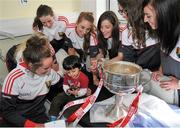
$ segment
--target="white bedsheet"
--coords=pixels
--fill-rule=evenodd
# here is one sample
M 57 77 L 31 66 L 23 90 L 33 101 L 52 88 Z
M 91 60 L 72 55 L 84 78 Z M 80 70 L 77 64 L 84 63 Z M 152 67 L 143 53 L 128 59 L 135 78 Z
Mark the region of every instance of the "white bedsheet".
M 180 114 L 178 114 L 164 101 L 154 96 L 143 93 L 141 97 L 139 102 L 138 111 L 136 114 L 129 123 L 128 126 L 133 127 L 180 127 Z M 108 117 L 104 116 L 101 116 L 104 114 L 100 114 L 96 112 L 97 110 L 97 106 L 103 105 L 114 104 L 114 96 L 102 102 L 98 102 L 94 104 L 90 111 L 90 121 L 93 122 L 109 122 L 109 121 Z M 136 95 L 137 94 L 130 94 L 125 96 L 124 97 L 123 103 L 125 106 L 129 106 Z

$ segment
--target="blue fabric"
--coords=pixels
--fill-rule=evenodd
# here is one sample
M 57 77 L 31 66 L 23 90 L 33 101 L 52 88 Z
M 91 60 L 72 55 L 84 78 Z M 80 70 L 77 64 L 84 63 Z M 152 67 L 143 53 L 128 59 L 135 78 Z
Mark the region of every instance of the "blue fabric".
M 142 113 L 140 113 L 136 114 L 131 122 L 129 122 L 129 127 L 167 127 L 169 126 L 165 126 L 167 125 L 160 122 L 156 119 L 152 117 L 150 113 L 144 112 Z M 168 105 L 178 114 L 180 114 L 180 108 L 178 106 L 172 105 Z
M 180 108 L 178 106 L 174 105 L 169 105 L 173 110 L 174 111 L 178 114 L 180 114 Z
M 143 115 L 139 114 L 136 115 L 133 120 L 129 125 L 131 126 L 129 127 L 168 127 L 164 125 L 150 115 L 151 114 L 144 113 Z

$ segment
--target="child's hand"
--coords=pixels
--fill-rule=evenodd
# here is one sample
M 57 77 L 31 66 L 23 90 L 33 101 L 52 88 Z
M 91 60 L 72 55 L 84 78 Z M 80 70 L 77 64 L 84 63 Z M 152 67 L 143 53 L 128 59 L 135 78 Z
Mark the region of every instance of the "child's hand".
M 75 95 L 74 96 L 78 95 L 79 89 L 75 89 L 77 90 L 73 90 L 71 94 Z
M 90 88 L 88 88 L 87 91 L 86 96 L 90 96 L 92 92 Z
M 80 89 L 80 82 L 78 82 L 77 86 L 76 84 L 78 90 L 79 87 Z
M 73 90 L 69 90 L 71 89 L 67 90 L 67 94 L 68 93 L 75 96 L 78 95 L 79 89 Z
M 73 93 L 72 90 L 68 89 L 67 92 L 68 94 L 72 94 Z

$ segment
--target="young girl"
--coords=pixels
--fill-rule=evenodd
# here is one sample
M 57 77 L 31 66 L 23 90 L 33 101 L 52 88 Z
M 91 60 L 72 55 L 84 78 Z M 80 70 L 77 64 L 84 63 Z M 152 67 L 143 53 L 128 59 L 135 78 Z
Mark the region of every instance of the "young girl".
M 64 105 L 70 101 L 72 101 L 76 99 L 81 98 L 85 96 L 86 96 L 88 88 L 89 79 L 88 78 L 84 73 L 80 71 L 81 67 L 81 62 L 78 56 L 72 55 L 67 57 L 66 57 L 63 62 L 63 68 L 65 69 L 66 73 L 64 77 L 64 81 L 63 88 L 64 92 L 57 95 L 53 100 L 51 104 L 50 110 L 49 111 L 49 115 L 52 116 L 58 116 L 59 113 L 62 109 Z
M 4 119 L 8 122 L 7 126 L 26 127 L 43 127 L 43 123 L 48 122 L 48 118 L 45 113 L 45 109 L 44 104 L 46 100 L 46 95 L 48 92 L 50 86 L 55 84 L 59 81 L 60 77 L 54 70 L 52 70 L 53 59 L 49 45 L 48 39 L 43 36 L 37 35 L 32 35 L 26 42 L 26 47 L 23 53 L 23 62 L 19 63 L 16 68 L 9 73 L 4 82 L 2 90 L 1 103 L 2 114 Z
M 61 22 L 57 20 L 51 7 L 50 7 L 46 5 L 40 5 L 37 10 L 35 20 L 34 18 L 33 29 L 36 31 L 40 31 L 44 33 L 48 38 L 56 53 L 61 47 L 62 49 L 63 43 L 63 39 L 62 41 L 63 35 L 64 31 L 65 33 L 65 27 L 66 29 L 65 23 Z

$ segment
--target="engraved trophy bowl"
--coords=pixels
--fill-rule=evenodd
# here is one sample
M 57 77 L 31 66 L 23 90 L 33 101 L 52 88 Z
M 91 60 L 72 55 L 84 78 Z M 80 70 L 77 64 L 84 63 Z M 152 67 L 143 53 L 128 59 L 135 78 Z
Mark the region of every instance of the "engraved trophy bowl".
M 113 121 L 115 121 L 119 119 L 127 114 L 127 108 L 122 104 L 123 98 L 124 95 L 133 93 L 134 91 L 143 85 L 147 84 L 151 79 L 151 75 L 149 71 L 150 70 L 144 70 L 138 65 L 134 63 L 123 61 L 116 61 L 118 62 L 114 62 L 108 63 L 104 62 L 102 67 L 103 71 L 103 76 L 104 86 L 111 92 L 115 94 L 115 104 L 107 106 L 105 112 L 105 116 L 109 116 L 112 120 Z

